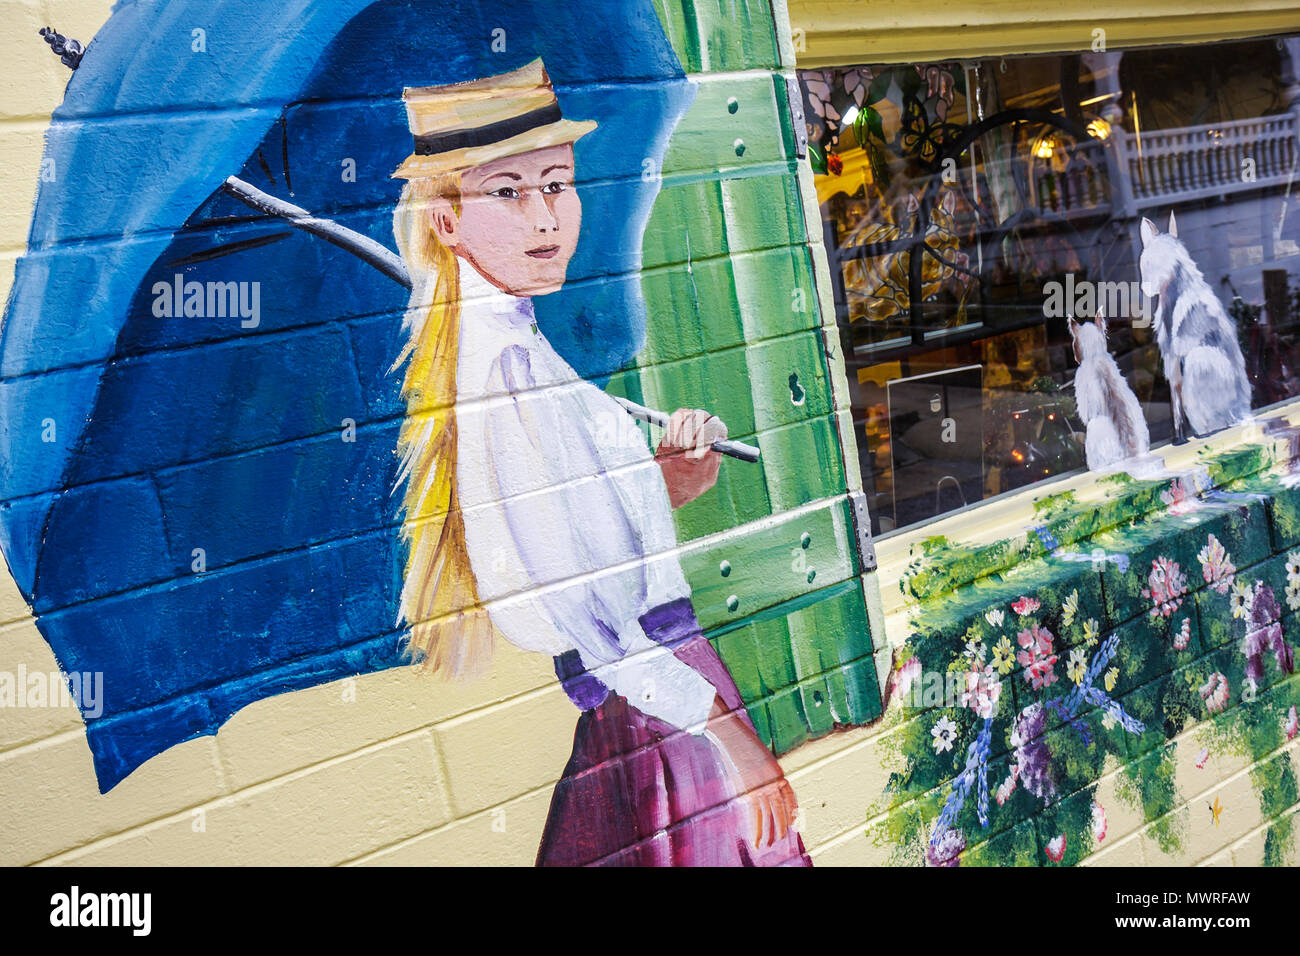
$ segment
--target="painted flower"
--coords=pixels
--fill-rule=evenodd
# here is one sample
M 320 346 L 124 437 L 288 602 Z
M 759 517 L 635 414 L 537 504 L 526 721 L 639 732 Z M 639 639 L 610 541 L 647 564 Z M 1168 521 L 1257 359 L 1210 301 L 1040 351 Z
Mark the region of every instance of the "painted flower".
M 982 665 L 985 658 L 986 650 L 983 642 L 977 639 L 973 639 L 966 642 L 963 653 L 963 657 L 970 662 L 975 664 Z
M 1104 676 L 1104 683 L 1107 693 L 1113 691 L 1118 681 L 1120 674 L 1118 667 L 1111 667 L 1106 672 Z
M 1090 647 L 1095 646 L 1099 640 L 1100 632 L 1100 627 L 1097 621 L 1091 617 L 1084 621 L 1083 630 L 1083 638 L 1086 644 Z
M 1001 681 L 996 677 L 992 665 L 987 665 L 980 669 L 972 669 L 966 673 L 966 687 L 961 696 L 960 701 L 961 706 L 968 707 L 983 719 L 987 720 L 994 715 L 1002 689 Z
M 1103 807 L 1098 803 L 1095 800 L 1092 805 L 1092 828 L 1094 837 L 1099 843 L 1105 840 L 1108 828 L 1108 822 L 1106 813 Z
M 1007 637 L 1003 636 L 993 648 L 992 657 L 992 666 L 997 670 L 999 674 L 1005 676 L 1015 667 L 1015 657 L 1013 645 Z
M 1152 560 L 1152 568 L 1148 575 L 1148 587 L 1141 590 L 1142 596 L 1152 602 L 1151 617 L 1169 616 L 1180 607 L 1184 596 L 1187 592 L 1186 579 L 1178 563 L 1164 556 L 1160 556 Z
M 1062 606 L 1062 627 L 1071 627 L 1078 612 L 1079 593 L 1076 589 L 1067 597 Z
M 1045 848 L 1045 852 L 1048 858 L 1054 862 L 1061 862 L 1065 855 L 1067 844 L 1067 836 L 1063 833 L 1047 842 Z
M 1210 751 L 1208 747 L 1204 747 L 1199 751 L 1194 765 L 1199 769 L 1204 769 L 1207 762 L 1210 756 Z
M 956 867 L 960 865 L 960 854 L 966 849 L 966 842 L 964 836 L 960 830 L 950 828 L 944 832 L 941 838 L 934 845 L 927 847 L 927 861 L 930 866 L 941 867 Z
M 1191 624 L 1189 618 L 1183 618 L 1179 631 L 1174 634 L 1173 644 L 1175 649 L 1181 651 L 1186 649 L 1189 645 L 1191 633 Z
M 1014 756 L 1020 782 L 1027 790 L 1046 804 L 1056 795 L 1056 787 L 1051 775 L 1050 761 L 1051 757 L 1044 734 L 1048 709 L 1040 703 L 1034 703 L 1023 709 L 1016 719 L 1010 737 L 1010 743 L 1015 749 Z
M 1257 580 L 1250 608 L 1250 625 L 1241 645 L 1241 652 L 1246 659 L 1245 676 L 1253 689 L 1264 677 L 1264 653 L 1272 649 L 1279 670 L 1288 674 L 1294 673 L 1294 651 L 1286 641 L 1280 621 L 1280 608 L 1271 587 Z
M 1300 581 L 1296 582 L 1288 581 L 1285 590 L 1285 599 L 1288 606 L 1292 611 L 1300 610 Z
M 1250 607 L 1253 595 L 1253 590 L 1250 584 L 1240 580 L 1234 580 L 1229 597 L 1232 617 L 1245 620 L 1250 615 Z
M 1285 567 L 1288 583 L 1294 583 L 1300 586 L 1300 552 L 1295 552 L 1288 555 Z
M 1204 685 L 1199 688 L 1199 693 L 1205 704 L 1208 712 L 1212 714 L 1222 712 L 1226 707 L 1230 695 L 1228 679 L 1220 672 L 1215 672 Z
M 1042 606 L 1038 599 L 1027 596 L 1022 596 L 1011 605 L 1013 611 L 1017 614 L 1023 617 L 1034 613 Z
M 943 715 L 931 730 L 932 741 L 936 754 L 952 750 L 957 734 L 956 724 L 948 716 Z
M 1300 718 L 1298 720 L 1297 709 L 1293 703 L 1284 721 L 1283 728 L 1288 741 L 1294 739 L 1300 731 Z
M 999 806 L 1003 806 L 1011 796 L 1015 790 L 1020 770 L 1019 764 L 1012 764 L 1010 772 L 1003 782 L 1000 784 L 995 793 L 995 798 Z
M 920 659 L 915 656 L 911 656 L 894 675 L 893 699 L 900 700 L 908 695 L 915 681 L 921 676 L 922 668 Z
M 1257 580 L 1253 592 L 1250 610 L 1250 621 L 1256 626 L 1261 626 L 1278 621 L 1281 616 L 1281 610 L 1271 586 L 1265 585 L 1263 581 Z
M 1215 535 L 1210 534 L 1207 539 L 1207 543 L 1196 556 L 1201 565 L 1204 579 L 1211 588 L 1220 594 L 1228 593 L 1237 570 L 1231 561 L 1226 551 Z
M 985 612 L 984 616 L 986 620 L 992 627 L 996 628 L 1001 626 L 1005 619 L 1005 612 L 998 608 L 994 608 Z
M 1160 497 L 1162 502 L 1167 505 L 1170 513 L 1177 515 L 1184 514 L 1196 510 L 1200 503 L 1191 492 L 1182 479 L 1173 479 L 1169 489 L 1161 493 Z
M 1076 648 L 1071 650 L 1066 668 L 1067 676 L 1077 685 L 1082 684 L 1087 671 L 1087 655 L 1082 649 Z
M 1025 681 L 1032 684 L 1034 691 L 1053 685 L 1057 679 L 1054 668 L 1059 656 L 1053 653 L 1053 643 L 1054 637 L 1051 632 L 1035 623 L 1028 629 L 1020 632 L 1017 639 L 1022 650 L 1017 653 L 1017 660 L 1025 668 L 1024 677 Z

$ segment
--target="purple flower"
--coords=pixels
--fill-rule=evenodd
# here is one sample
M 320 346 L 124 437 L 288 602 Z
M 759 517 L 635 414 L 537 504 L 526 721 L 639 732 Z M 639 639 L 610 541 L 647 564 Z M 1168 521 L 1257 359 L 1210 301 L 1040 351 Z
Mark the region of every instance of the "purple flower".
M 1281 628 L 1278 624 L 1274 644 L 1274 649 L 1278 667 L 1284 672 L 1288 674 L 1294 673 L 1294 657 L 1293 650 L 1283 636 Z
M 1258 581 L 1254 593 L 1251 611 L 1251 622 L 1258 628 L 1276 621 L 1280 619 L 1280 609 L 1272 587 Z
M 1056 789 L 1050 770 L 1051 755 L 1048 749 L 1044 734 L 1048 710 L 1041 704 L 1035 703 L 1025 707 L 1016 719 L 1011 736 L 1011 743 L 1015 750 L 1015 759 L 1021 785 L 1046 803 L 1055 795 Z
M 960 854 L 966 849 L 966 842 L 963 833 L 957 829 L 947 829 L 936 843 L 931 844 L 927 849 L 927 861 L 931 867 L 958 867 L 960 863 Z
M 1256 685 L 1263 679 L 1264 671 L 1263 654 L 1270 648 L 1273 652 L 1279 669 L 1288 674 L 1294 673 L 1294 651 L 1286 641 L 1279 619 L 1280 609 L 1272 588 L 1258 581 L 1255 589 L 1250 614 L 1251 626 L 1241 644 L 1241 652 L 1246 659 L 1246 677 Z

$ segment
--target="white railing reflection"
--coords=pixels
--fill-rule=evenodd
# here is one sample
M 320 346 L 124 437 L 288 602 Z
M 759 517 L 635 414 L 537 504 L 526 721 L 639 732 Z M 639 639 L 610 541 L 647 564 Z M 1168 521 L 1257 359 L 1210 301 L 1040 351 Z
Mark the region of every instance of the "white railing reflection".
M 1064 170 L 1055 170 L 1047 163 L 1034 164 L 1034 193 L 1041 208 L 1066 215 L 1104 211 L 1109 206 L 1127 217 L 1147 208 L 1216 197 L 1290 182 L 1297 174 L 1297 113 L 1286 113 L 1275 116 L 1130 134 L 1117 128 L 1108 140 L 1092 140 L 1073 147 Z

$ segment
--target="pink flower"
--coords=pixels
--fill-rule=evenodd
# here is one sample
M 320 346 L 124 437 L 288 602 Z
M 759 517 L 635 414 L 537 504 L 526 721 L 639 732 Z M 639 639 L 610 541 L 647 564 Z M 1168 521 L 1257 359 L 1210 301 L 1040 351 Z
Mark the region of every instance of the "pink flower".
M 1284 723 L 1284 730 L 1289 741 L 1295 738 L 1300 730 L 1300 720 L 1298 718 L 1296 705 L 1292 705 Z
M 1048 858 L 1054 862 L 1060 862 L 1063 858 L 1065 854 L 1067 843 L 1067 838 L 1065 834 L 1061 834 L 1048 842 L 1045 848 L 1045 852 Z
M 893 676 L 893 689 L 892 696 L 894 700 L 901 700 L 907 696 L 915 680 L 921 676 L 922 668 L 920 659 L 912 655 Z
M 1185 650 L 1188 646 L 1190 639 L 1190 619 L 1184 618 L 1182 622 L 1180 630 L 1174 636 L 1173 644 L 1176 650 Z
M 1207 711 L 1212 714 L 1221 712 L 1226 708 L 1229 697 L 1229 684 L 1227 678 L 1220 672 L 1215 672 L 1206 683 L 1199 688 L 1199 693 L 1206 705 Z
M 1098 803 L 1095 800 L 1092 805 L 1092 828 L 1095 839 L 1099 842 L 1103 841 L 1106 836 L 1108 828 L 1107 816 L 1103 807 Z
M 1150 615 L 1168 617 L 1181 606 L 1183 596 L 1187 593 L 1186 578 L 1177 563 L 1164 556 L 1160 556 L 1152 561 L 1152 568 L 1148 576 L 1149 587 L 1141 591 L 1142 596 L 1152 601 L 1153 605 Z
M 1203 577 L 1213 590 L 1221 594 L 1227 594 L 1231 587 L 1233 577 L 1237 571 L 1223 546 L 1214 535 L 1210 534 L 1207 539 L 1207 543 L 1196 556 L 1202 567 Z
M 1200 502 L 1190 493 L 1181 479 L 1174 479 L 1168 490 L 1161 493 L 1160 498 L 1168 507 L 1169 512 L 1176 515 L 1185 514 L 1195 510 L 1200 506 Z
M 1020 632 L 1017 639 L 1023 650 L 1017 652 L 1017 660 L 1025 668 L 1024 679 L 1032 685 L 1035 691 L 1056 683 L 1057 678 L 1054 672 L 1054 666 L 1058 659 L 1057 655 L 1053 653 L 1053 643 L 1054 637 L 1051 632 L 1035 623 L 1028 629 Z
M 1207 762 L 1210 756 L 1210 752 L 1208 748 L 1202 748 L 1197 757 L 1195 764 L 1198 769 L 1204 769 Z
M 982 669 L 972 669 L 966 673 L 966 688 L 962 693 L 959 704 L 968 707 L 984 720 L 992 717 L 999 701 L 1002 688 L 1001 681 L 995 676 L 993 665 L 987 665 Z
M 1018 763 L 1013 763 L 1010 769 L 1010 773 L 998 788 L 995 794 L 995 798 L 999 806 L 1003 806 L 1015 790 L 1020 771 L 1020 767 Z
M 1035 598 L 1026 596 L 1022 596 L 1011 605 L 1013 611 L 1021 616 L 1027 616 L 1037 611 L 1041 606 L 1040 601 Z

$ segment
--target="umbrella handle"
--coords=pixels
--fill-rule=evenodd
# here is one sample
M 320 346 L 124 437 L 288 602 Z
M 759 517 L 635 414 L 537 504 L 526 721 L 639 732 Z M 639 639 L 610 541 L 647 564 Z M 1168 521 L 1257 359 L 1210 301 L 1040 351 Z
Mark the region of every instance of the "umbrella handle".
M 727 456 L 752 463 L 758 462 L 761 453 L 759 448 L 742 442 L 730 440 L 722 440 L 712 443 L 712 449 Z M 615 400 L 635 419 L 666 428 L 671 417 L 663 412 L 643 406 L 621 397 L 614 396 Z

